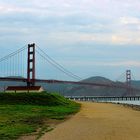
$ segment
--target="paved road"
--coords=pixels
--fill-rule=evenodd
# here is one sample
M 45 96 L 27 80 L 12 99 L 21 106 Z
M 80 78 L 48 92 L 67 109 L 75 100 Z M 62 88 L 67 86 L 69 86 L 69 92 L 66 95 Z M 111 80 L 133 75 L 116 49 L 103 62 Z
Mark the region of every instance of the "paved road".
M 119 105 L 100 103 L 93 103 L 83 102 L 82 105 L 81 111 L 68 120 L 56 126 L 56 128 L 52 131 L 47 133 L 43 136 L 42 136 L 40 140 L 140 140 L 140 111 L 136 111 L 131 109 L 132 108 L 124 107 Z

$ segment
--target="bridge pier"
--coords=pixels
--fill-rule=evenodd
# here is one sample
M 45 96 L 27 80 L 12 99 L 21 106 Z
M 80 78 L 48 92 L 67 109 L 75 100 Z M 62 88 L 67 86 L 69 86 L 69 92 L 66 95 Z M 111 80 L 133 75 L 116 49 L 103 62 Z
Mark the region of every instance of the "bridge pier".
M 81 96 L 77 97 L 79 96 L 75 97 L 72 96 L 67 98 L 72 100 L 87 101 L 91 101 L 102 102 L 106 102 L 110 101 L 108 102 L 115 101 L 133 101 L 140 100 L 140 96 L 134 97 L 129 97 L 131 96 L 125 97 L 100 97 L 92 96 L 88 97 L 90 96 L 84 97 L 86 96 Z

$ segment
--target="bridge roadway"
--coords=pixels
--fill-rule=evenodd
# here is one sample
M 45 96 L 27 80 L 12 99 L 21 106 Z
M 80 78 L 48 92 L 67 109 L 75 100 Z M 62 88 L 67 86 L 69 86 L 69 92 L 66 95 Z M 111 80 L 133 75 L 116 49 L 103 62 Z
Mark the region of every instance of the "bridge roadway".
M 34 81 L 32 82 L 45 83 L 50 83 L 65 84 L 72 84 L 79 85 L 94 86 L 104 87 L 115 88 L 119 88 L 128 90 L 139 91 L 140 93 L 140 88 L 129 87 L 125 84 L 122 84 L 118 85 L 115 83 L 111 83 L 107 84 L 103 83 L 99 83 L 91 82 L 93 83 L 83 82 L 67 81 L 57 80 L 53 80 L 37 79 L 33 79 L 35 80 L 30 80 L 30 82 Z M 0 81 L 8 81 L 23 82 L 27 82 L 27 78 L 20 78 L 4 77 L 0 77 Z
M 124 89 L 128 88 L 128 86 L 124 84 L 118 85 L 117 85 L 114 83 L 104 84 L 106 83 L 96 83 L 94 82 L 90 83 L 86 82 L 82 82 L 68 81 L 56 80 L 52 80 L 38 79 L 33 80 L 36 82 L 39 82 L 44 83 L 42 82 L 47 83 L 53 83 L 68 84 L 74 84 L 81 85 L 94 86 L 109 87 L 122 88 L 126 88 Z M 0 81 L 16 81 L 23 82 L 27 82 L 27 78 L 19 78 L 5 77 L 0 77 Z M 130 88 L 132 89 L 136 89 L 140 91 L 140 89 L 134 88 Z M 32 79 L 31 81 L 33 81 Z

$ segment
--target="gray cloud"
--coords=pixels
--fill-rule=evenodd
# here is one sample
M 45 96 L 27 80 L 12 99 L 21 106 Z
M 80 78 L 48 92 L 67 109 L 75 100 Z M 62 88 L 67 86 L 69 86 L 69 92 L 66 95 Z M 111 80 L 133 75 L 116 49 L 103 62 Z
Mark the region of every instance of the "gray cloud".
M 139 17 L 140 9 L 140 0 L 72 0 L 14 0 L 15 1 L 8 0 L 0 1 L 0 40 L 1 44 L 0 46 L 3 50 L 3 55 L 9 47 L 9 53 L 12 48 L 17 48 L 21 45 L 26 44 L 29 42 L 35 42 L 39 45 L 44 49 L 48 48 L 48 52 L 57 59 L 62 56 L 66 61 L 70 62 L 69 59 L 76 58 L 80 65 L 85 59 L 85 62 L 96 60 L 97 63 L 104 60 L 110 60 L 110 71 L 113 69 L 115 74 L 117 70 L 114 70 L 114 66 L 118 66 L 118 72 L 120 72 L 119 69 L 124 70 L 130 63 L 131 67 L 134 64 L 136 73 L 138 73 L 139 65 L 139 53 L 140 38 L 139 40 L 140 32 L 140 15 Z M 88 69 L 94 69 L 95 72 L 89 71 L 88 75 L 93 74 L 101 74 L 101 72 L 108 75 L 104 70 L 108 70 L 104 64 L 103 69 L 99 70 L 101 66 L 90 66 L 89 64 Z M 78 71 L 82 66 L 73 67 L 74 64 L 68 63 L 68 68 L 72 68 L 73 71 Z M 10 41 L 10 46 L 7 46 L 7 39 L 9 43 Z M 100 73 L 96 73 L 96 71 L 100 71 Z M 60 63 L 63 63 L 60 58 Z M 120 63 L 115 62 L 118 60 Z

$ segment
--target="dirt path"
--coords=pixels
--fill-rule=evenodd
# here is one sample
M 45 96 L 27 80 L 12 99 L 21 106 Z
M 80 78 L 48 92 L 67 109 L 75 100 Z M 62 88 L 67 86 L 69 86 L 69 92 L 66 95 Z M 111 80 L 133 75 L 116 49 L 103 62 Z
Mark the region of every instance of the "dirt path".
M 70 119 L 58 125 L 57 126 L 53 131 L 47 133 L 39 139 L 42 140 L 140 140 L 140 111 L 136 111 L 129 108 L 118 105 L 109 104 L 101 103 L 85 103 L 87 102 L 83 103 L 82 102 L 82 106 L 81 111 L 74 116 Z

